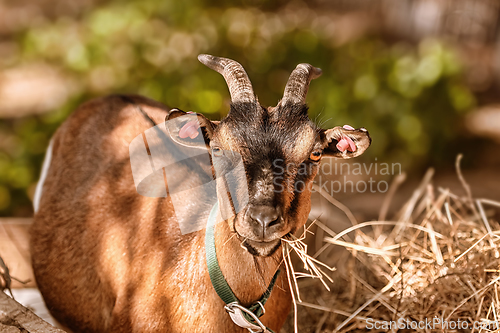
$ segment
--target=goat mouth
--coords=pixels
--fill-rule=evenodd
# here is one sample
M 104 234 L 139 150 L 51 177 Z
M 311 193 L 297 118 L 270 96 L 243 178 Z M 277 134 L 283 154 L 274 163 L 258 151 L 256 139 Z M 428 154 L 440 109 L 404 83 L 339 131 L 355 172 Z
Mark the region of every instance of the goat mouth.
M 249 253 L 255 256 L 263 256 L 265 257 L 270 256 L 276 252 L 276 250 L 280 247 L 282 239 L 278 238 L 271 241 L 260 241 L 245 239 L 241 244 Z

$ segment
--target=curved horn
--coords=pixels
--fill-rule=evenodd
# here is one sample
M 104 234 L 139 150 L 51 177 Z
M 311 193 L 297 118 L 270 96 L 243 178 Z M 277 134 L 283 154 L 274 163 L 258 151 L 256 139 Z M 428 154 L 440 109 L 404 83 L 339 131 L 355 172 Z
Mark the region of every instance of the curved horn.
M 232 102 L 255 102 L 256 100 L 251 83 L 247 74 L 241 64 L 233 60 L 205 54 L 198 55 L 198 60 L 205 65 L 221 74 L 224 78 L 228 86 L 230 93 Z
M 322 73 L 321 69 L 306 63 L 300 63 L 294 70 L 291 74 L 286 85 L 283 97 L 279 104 L 283 105 L 288 103 L 299 104 L 304 104 L 308 90 L 309 86 L 311 80 L 319 77 Z

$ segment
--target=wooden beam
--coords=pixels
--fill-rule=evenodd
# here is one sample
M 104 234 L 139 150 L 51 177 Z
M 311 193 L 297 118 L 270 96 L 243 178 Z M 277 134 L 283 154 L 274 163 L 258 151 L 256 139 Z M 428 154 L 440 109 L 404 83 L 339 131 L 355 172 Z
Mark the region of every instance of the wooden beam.
M 8 296 L 4 292 L 0 292 L 0 332 L 11 333 L 65 333 L 64 331 L 56 328 L 47 323 L 37 316 L 31 311 L 20 304 Z

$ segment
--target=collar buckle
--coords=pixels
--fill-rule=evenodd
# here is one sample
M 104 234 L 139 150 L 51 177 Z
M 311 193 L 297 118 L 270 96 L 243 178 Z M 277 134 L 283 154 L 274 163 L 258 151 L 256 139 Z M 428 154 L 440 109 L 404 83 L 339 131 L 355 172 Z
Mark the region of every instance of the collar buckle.
M 228 304 L 224 307 L 228 313 L 235 324 L 241 327 L 249 330 L 249 332 L 254 333 L 269 332 L 266 327 L 253 312 L 248 309 L 237 302 L 233 302 Z M 253 321 L 252 323 L 248 318 L 249 316 Z

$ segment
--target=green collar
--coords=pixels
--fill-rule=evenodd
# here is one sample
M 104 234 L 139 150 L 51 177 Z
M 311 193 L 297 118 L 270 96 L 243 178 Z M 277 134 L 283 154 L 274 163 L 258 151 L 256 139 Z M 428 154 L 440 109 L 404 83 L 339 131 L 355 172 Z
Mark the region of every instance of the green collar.
M 264 306 L 271 293 L 280 271 L 279 269 L 273 277 L 267 289 L 259 300 L 251 306 L 247 308 L 242 306 L 224 277 L 218 262 L 215 245 L 214 229 L 218 210 L 218 203 L 216 202 L 211 211 L 208 220 L 205 238 L 206 262 L 212 284 L 219 297 L 226 303 L 225 307 L 232 319 L 238 326 L 246 328 L 251 332 L 273 332 L 262 324 L 258 318 L 262 316 L 265 311 Z

